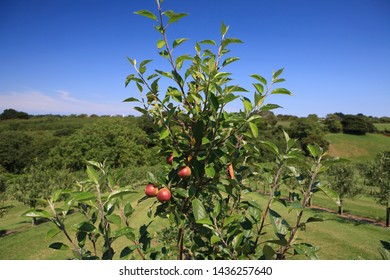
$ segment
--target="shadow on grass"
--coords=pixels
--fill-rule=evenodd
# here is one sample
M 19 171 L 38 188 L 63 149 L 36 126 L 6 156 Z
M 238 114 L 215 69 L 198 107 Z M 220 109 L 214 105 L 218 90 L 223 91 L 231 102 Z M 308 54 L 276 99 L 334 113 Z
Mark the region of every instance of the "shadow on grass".
M 344 210 L 344 214 L 340 215 L 335 211 L 321 207 L 313 206 L 314 207 L 310 208 L 313 212 L 318 213 L 329 213 L 334 215 L 335 216 L 331 218 L 327 218 L 326 220 L 330 220 L 346 224 L 353 224 L 354 226 L 358 226 L 368 224 L 384 227 L 385 227 L 385 224 L 379 221 L 372 219 L 364 217 L 353 215 L 348 213 L 350 212 Z
M 7 236 L 11 234 L 17 233 L 17 231 L 5 230 L 0 230 L 0 238 Z

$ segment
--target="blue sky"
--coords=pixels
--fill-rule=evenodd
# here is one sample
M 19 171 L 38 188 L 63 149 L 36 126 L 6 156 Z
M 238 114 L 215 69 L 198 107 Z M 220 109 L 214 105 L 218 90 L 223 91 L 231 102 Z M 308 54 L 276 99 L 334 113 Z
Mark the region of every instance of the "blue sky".
M 178 23 L 171 26 L 168 36 L 171 41 L 181 37 L 189 38 L 174 54 L 194 53 L 194 42 L 206 39 L 219 40 L 221 21 L 230 26 L 228 36 L 240 38 L 245 44 L 231 46 L 231 55 L 240 57 L 239 61 L 225 69 L 233 73 L 234 82 L 252 91 L 249 75 L 257 73 L 269 78 L 273 70 L 285 67 L 283 77 L 287 80 L 283 86 L 293 92 L 293 96 L 274 96 L 267 101 L 283 106 L 276 113 L 303 116 L 313 113 L 324 116 L 328 113 L 338 112 L 379 116 L 390 116 L 390 0 L 346 0 L 342 1 L 304 0 L 242 0 L 238 1 L 186 0 L 164 0 L 163 8 L 190 14 Z M 65 0 L 61 1 L 45 0 L 0 0 L 0 110 L 12 108 L 34 114 L 128 114 L 137 114 L 131 107 L 135 104 L 121 102 L 129 96 L 139 97 L 134 87 L 124 88 L 125 77 L 133 71 L 126 56 L 139 60 L 153 59 L 151 68 L 168 69 L 169 65 L 158 56 L 156 46 L 159 35 L 154 29 L 152 21 L 132 13 L 141 9 L 156 11 L 155 0 Z M 238 101 L 229 110 L 238 110 L 242 107 Z

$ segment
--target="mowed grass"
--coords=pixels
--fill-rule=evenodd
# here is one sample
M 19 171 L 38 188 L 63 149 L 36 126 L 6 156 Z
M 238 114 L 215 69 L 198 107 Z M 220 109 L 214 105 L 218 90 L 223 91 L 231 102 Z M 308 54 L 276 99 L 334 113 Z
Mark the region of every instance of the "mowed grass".
M 377 131 L 381 131 L 390 130 L 390 123 L 374 123 L 374 126 L 379 130 Z
M 72 253 L 68 250 L 54 250 L 47 247 L 54 242 L 62 242 L 70 246 L 68 241 L 62 233 L 50 239 L 46 239 L 46 234 L 49 229 L 55 228 L 55 225 L 50 222 L 44 222 L 34 226 L 31 225 L 31 219 L 20 216 L 29 208 L 18 202 L 12 202 L 13 207 L 10 210 L 4 217 L 0 219 L 0 259 L 15 260 L 54 260 L 69 259 L 74 257 Z M 137 201 L 143 196 L 142 192 L 132 195 L 128 198 L 136 210 L 131 218 L 131 227 L 137 230 L 142 224 L 147 224 L 152 220 L 147 217 L 148 209 L 152 202 L 151 199 L 141 203 L 137 206 Z M 75 238 L 75 232 L 71 226 L 83 220 L 77 212 L 68 216 L 66 223 L 67 229 L 72 237 Z M 115 241 L 113 246 L 116 252 L 118 257 L 121 250 L 126 246 L 133 245 L 124 237 Z M 151 224 L 149 228 L 150 232 L 157 232 L 156 226 L 161 228 L 162 222 L 158 221 Z M 101 238 L 97 248 L 100 249 L 102 240 Z M 92 246 L 86 248 L 92 251 Z
M 367 223 L 359 222 L 345 218 L 335 214 L 329 213 L 325 211 L 312 209 L 307 209 L 303 217 L 302 221 L 306 221 L 310 216 L 321 217 L 325 221 L 319 222 L 308 223 L 306 227 L 306 231 L 299 231 L 298 236 L 302 242 L 311 244 L 320 248 L 318 255 L 320 259 L 331 260 L 341 260 L 362 259 L 371 260 L 382 259 L 378 250 L 381 246 L 380 240 L 390 241 L 390 229 Z M 295 224 L 297 212 L 295 210 L 290 212 L 280 203 L 273 203 L 272 208 L 284 217 L 291 226 Z M 267 197 L 256 193 L 250 193 L 248 197 L 258 201 L 261 205 L 265 205 Z M 268 224 L 267 231 L 272 232 L 272 228 Z M 267 236 L 274 236 L 272 234 Z
M 308 209 L 305 215 L 304 220 L 311 216 L 321 216 L 326 221 L 309 223 L 306 230 L 299 233 L 301 240 L 321 248 L 318 254 L 321 259 L 341 260 L 358 259 L 380 259 L 379 249 L 381 245 L 380 240 L 390 241 L 390 229 L 378 226 L 346 219 L 335 214 L 317 210 Z M 45 237 L 48 230 L 55 226 L 47 221 L 36 226 L 31 226 L 31 220 L 20 216 L 28 208 L 15 201 L 8 214 L 0 220 L 0 231 L 2 235 L 0 239 L 0 259 L 7 260 L 41 260 L 68 259 L 73 257 L 71 251 L 56 251 L 47 247 L 53 242 L 67 242 L 62 233 L 47 241 Z M 153 200 L 144 201 L 137 206 L 137 200 L 143 196 L 142 191 L 128 198 L 136 210 L 131 219 L 131 226 L 136 230 L 142 225 L 148 223 L 153 220 L 148 218 L 146 213 Z M 272 209 L 279 213 L 293 226 L 296 215 L 295 211 L 290 212 L 279 203 L 274 203 Z M 152 236 L 168 223 L 167 220 L 156 218 L 150 226 L 149 230 Z M 114 246 L 117 259 L 122 248 L 132 245 L 125 237 L 115 241 Z M 247 194 L 246 199 L 257 200 L 263 207 L 266 203 L 267 197 L 256 192 Z M 366 200 L 367 212 L 377 212 L 380 217 L 382 213 L 380 206 L 376 211 L 371 210 L 376 207 L 375 202 Z M 77 213 L 69 216 L 67 224 L 71 230 L 71 225 L 79 222 L 79 217 Z M 268 234 L 264 236 L 264 240 L 274 237 L 271 226 L 267 225 L 266 229 Z M 314 203 L 319 204 L 320 198 L 316 193 Z M 346 201 L 346 211 L 351 206 Z M 75 231 L 70 230 L 72 237 Z
M 390 138 L 380 134 L 368 134 L 360 136 L 355 135 L 343 134 L 328 134 L 324 137 L 330 142 L 329 151 L 329 155 L 336 157 L 341 157 L 356 161 L 363 161 L 370 160 L 374 159 L 377 154 L 384 151 L 390 150 Z

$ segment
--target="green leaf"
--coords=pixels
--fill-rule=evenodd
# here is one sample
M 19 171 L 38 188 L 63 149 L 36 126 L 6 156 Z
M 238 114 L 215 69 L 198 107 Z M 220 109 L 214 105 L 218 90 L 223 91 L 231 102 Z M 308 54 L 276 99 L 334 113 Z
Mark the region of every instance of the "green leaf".
M 215 111 L 217 111 L 219 107 L 219 102 L 217 97 L 211 92 L 209 92 L 209 98 L 212 106 Z
M 175 48 L 184 42 L 188 40 L 188 38 L 180 38 L 173 41 L 173 48 Z
M 133 193 L 137 193 L 138 192 L 131 189 L 122 189 L 114 191 L 108 196 L 107 201 L 114 199 L 118 197 L 123 197 L 125 195 Z
M 115 214 L 110 214 L 112 215 L 107 215 L 106 218 L 108 222 L 119 226 L 121 223 L 121 218 L 120 216 Z
M 169 58 L 169 52 L 167 50 L 163 50 L 159 52 L 159 55 L 165 58 Z
M 263 144 L 276 155 L 279 155 L 279 151 L 277 146 L 273 143 L 269 141 L 261 141 L 259 142 Z
M 232 92 L 247 92 L 249 91 L 244 88 L 237 86 L 229 86 L 225 89 L 227 89 L 227 91 L 231 93 Z
M 323 149 L 319 146 L 316 144 L 310 144 L 306 146 L 308 147 L 307 148 L 312 156 L 315 158 L 316 158 L 320 157 L 323 153 Z
M 143 114 L 147 115 L 148 113 L 149 112 L 145 109 L 140 107 L 134 107 L 135 110 Z
M 287 234 L 290 227 L 286 220 L 282 217 L 275 211 L 271 209 L 269 211 L 269 215 L 271 222 L 272 225 L 274 229 L 275 234 L 280 238 L 280 236 L 284 236 Z
M 293 210 L 301 210 L 303 209 L 300 201 L 298 200 L 296 200 L 291 203 L 289 212 L 291 212 Z
M 282 108 L 282 107 L 276 104 L 267 104 L 261 107 L 262 112 L 263 111 L 268 111 L 280 108 Z
M 154 174 L 152 172 L 148 171 L 146 175 L 147 177 L 148 182 L 153 183 L 155 183 L 157 181 Z
M 379 248 L 379 252 L 382 258 L 382 260 L 390 260 L 390 250 L 386 250 L 385 248 Z
M 252 104 L 250 100 L 248 98 L 244 97 L 242 99 L 244 107 L 246 113 L 250 112 L 252 109 Z
M 61 230 L 58 228 L 53 228 L 49 230 L 46 235 L 46 240 L 50 239 L 54 237 L 60 233 L 61 233 Z
M 206 175 L 210 178 L 214 178 L 214 177 L 216 173 L 214 167 L 215 166 L 209 165 L 207 167 L 206 165 L 205 171 Z
M 21 216 L 25 217 L 38 218 L 45 218 L 50 219 L 51 217 L 49 213 L 47 211 L 39 209 L 31 209 L 22 214 Z
M 128 60 L 135 68 L 136 64 L 136 59 L 132 59 L 128 57 L 127 58 Z
M 192 60 L 192 57 L 188 55 L 182 55 L 176 58 L 176 66 L 178 69 L 179 70 L 180 70 L 185 60 Z
M 256 92 L 254 94 L 255 107 L 256 106 L 260 107 L 264 102 L 266 96 L 262 96 L 262 95 Z
M 165 45 L 165 41 L 163 39 L 159 39 L 157 43 L 157 48 L 160 49 L 164 47 Z
M 228 216 L 225 220 L 223 224 L 223 227 L 226 227 L 232 223 L 236 220 L 236 216 L 234 215 L 230 216 Z
M 129 218 L 132 214 L 134 211 L 133 207 L 132 207 L 130 202 L 127 202 L 124 207 L 124 216 L 127 218 Z
M 265 85 L 267 85 L 267 82 L 265 78 L 260 75 L 256 74 L 252 74 L 251 77 L 259 81 Z
M 74 224 L 73 227 L 74 228 L 79 231 L 88 232 L 92 232 L 96 229 L 94 225 L 90 223 L 86 222 L 80 222 L 82 223 Z
M 284 82 L 286 80 L 282 78 L 278 78 L 280 79 L 274 79 L 273 81 L 274 85 L 276 83 Z
M 205 145 L 210 143 L 210 140 L 208 138 L 204 137 L 202 139 L 202 145 Z
M 120 256 L 121 259 L 125 259 L 126 258 L 140 246 L 136 245 L 132 245 L 127 247 L 126 247 L 121 251 Z
M 217 218 L 220 213 L 221 207 L 219 201 L 216 201 L 214 205 L 213 212 L 213 217 L 216 218 Z
M 213 224 L 210 218 L 208 217 L 203 218 L 198 220 L 196 220 L 196 223 L 204 225 L 207 225 L 212 226 Z
M 188 192 L 188 191 L 182 188 L 175 188 L 174 193 L 180 196 L 181 197 L 187 198 L 189 197 Z
M 193 130 L 193 135 L 197 143 L 201 142 L 204 131 L 204 124 L 202 120 L 200 120 L 194 125 Z
M 146 80 L 150 80 L 158 76 L 158 74 L 154 73 L 155 74 L 152 74 L 146 78 L 148 79 Z
M 99 184 L 99 174 L 93 167 L 89 166 L 87 166 L 86 173 L 87 171 L 88 178 L 94 182 L 95 184 Z
M 142 74 L 144 74 L 146 70 L 146 65 L 152 61 L 153 60 L 145 60 L 141 62 L 139 68 L 139 72 Z M 142 86 L 138 84 L 137 83 L 140 92 L 142 92 Z
M 223 68 L 224 67 L 229 64 L 239 60 L 239 58 L 237 57 L 232 57 L 225 59 L 223 63 L 222 64 Z
M 306 243 L 301 243 L 299 244 L 295 244 L 292 246 L 297 253 L 301 255 L 303 255 L 311 259 L 312 260 L 317 260 L 319 259 L 317 254 L 316 253 L 318 250 L 318 248 Z
M 125 82 L 125 87 L 127 87 L 130 82 L 134 80 L 135 76 L 134 74 L 131 74 L 127 76 Z
M 76 201 L 83 202 L 81 201 L 95 200 L 95 195 L 91 192 L 74 192 L 73 191 L 72 196 Z
M 173 77 L 171 73 L 159 70 L 156 69 L 155 71 L 161 75 L 168 78 L 173 79 Z
M 292 95 L 292 93 L 288 90 L 284 88 L 277 88 L 273 90 L 272 90 L 271 94 L 283 94 Z
M 281 76 L 279 75 L 283 72 L 284 68 L 282 68 L 273 73 L 273 79 L 275 79 L 279 76 Z
M 125 102 L 140 102 L 137 98 L 131 97 L 129 98 L 128 98 L 122 101 Z
M 153 60 L 145 60 L 141 62 L 139 67 L 144 67 L 145 66 Z
M 257 125 L 251 122 L 248 122 L 251 132 L 254 138 L 258 138 L 258 129 Z
M 217 43 L 213 40 L 204 40 L 198 43 L 203 44 L 210 44 L 215 46 L 216 44 Z
M 264 245 L 263 250 L 263 254 L 266 260 L 270 260 L 274 259 L 274 257 L 276 253 L 272 247 L 268 245 Z
M 238 248 L 241 244 L 244 236 L 243 233 L 240 233 L 234 237 L 232 241 L 232 245 L 235 250 L 238 249 Z
M 253 85 L 258 93 L 261 95 L 263 94 L 264 90 L 264 86 L 262 84 L 258 83 L 253 83 Z
M 221 239 L 221 238 L 215 235 L 213 235 L 212 237 L 211 235 L 210 241 L 211 245 L 212 245 L 220 241 Z
M 50 243 L 49 248 L 57 250 L 68 250 L 69 248 L 69 246 L 61 242 L 56 242 L 51 244 Z
M 340 206 L 340 199 L 338 193 L 331 189 L 326 186 L 322 185 L 318 185 L 317 188 L 321 191 L 330 199 L 334 202 L 336 203 L 336 205 Z
M 169 18 L 168 24 L 170 24 L 176 22 L 182 18 L 188 15 L 187 13 L 175 13 L 175 12 L 171 10 L 168 10 L 163 13 Z
M 234 93 L 230 93 L 226 95 L 223 100 L 225 104 L 229 103 L 229 102 L 233 101 L 238 98 L 239 98 L 239 96 L 232 94 Z
M 195 47 L 196 52 L 199 53 L 201 52 L 201 48 L 198 42 L 196 42 Z
M 228 45 L 234 43 L 242 43 L 244 42 L 237 38 L 226 38 L 224 39 L 223 39 L 221 44 L 222 48 L 224 48 Z
M 227 26 L 223 23 L 225 22 L 222 22 L 221 27 L 221 32 L 222 38 L 225 36 L 229 28 L 229 26 Z
M 197 221 L 201 219 L 206 218 L 208 216 L 206 211 L 204 207 L 202 202 L 199 199 L 195 198 L 192 202 L 193 214 L 195 218 L 196 222 Z
M 156 21 L 157 21 L 157 19 L 156 15 L 151 12 L 152 11 L 146 10 L 140 10 L 133 13 L 136 14 L 147 17 L 148 18 L 152 19 Z
M 112 234 L 112 237 L 117 238 L 121 236 L 128 235 L 133 235 L 134 237 L 134 230 L 132 228 L 128 227 L 124 227 L 120 229 L 116 231 L 115 230 Z
M 168 137 L 169 135 L 169 130 L 167 129 L 163 129 L 165 130 L 161 131 L 160 136 L 160 140 L 162 140 Z

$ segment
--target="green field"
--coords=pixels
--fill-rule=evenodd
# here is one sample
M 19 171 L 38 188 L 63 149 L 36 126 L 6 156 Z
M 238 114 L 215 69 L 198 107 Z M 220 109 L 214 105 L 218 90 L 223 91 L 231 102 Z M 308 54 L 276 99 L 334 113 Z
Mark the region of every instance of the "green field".
M 326 221 L 309 223 L 306 230 L 299 233 L 299 238 L 320 248 L 318 254 L 321 259 L 343 260 L 356 259 L 380 259 L 379 249 L 381 245 L 380 240 L 390 241 L 390 229 L 367 223 L 350 220 L 328 212 L 313 209 L 306 212 L 305 217 L 317 215 L 321 217 Z M 47 248 L 50 243 L 57 241 L 67 242 L 61 234 L 52 239 L 46 240 L 46 232 L 54 226 L 50 223 L 46 222 L 31 227 L 31 220 L 20 216 L 27 208 L 17 202 L 12 202 L 12 207 L 7 215 L 1 219 L 0 230 L 0 259 L 27 260 L 65 259 L 72 258 L 70 251 L 58 251 Z M 137 228 L 141 225 L 150 221 L 146 214 L 150 201 L 146 201 L 136 206 L 138 199 L 143 195 L 141 191 L 129 198 L 136 210 L 132 219 L 132 227 Z M 372 208 L 380 220 L 383 218 L 384 210 L 371 199 L 366 199 L 360 214 L 369 215 Z M 289 212 L 280 204 L 274 204 L 272 208 L 284 216 L 289 223 L 293 224 L 296 215 L 294 211 Z M 264 206 L 267 198 L 259 193 L 250 193 L 246 196 L 257 201 Z M 151 232 L 156 232 L 168 220 L 156 219 L 150 228 Z M 116 241 L 117 258 L 121 249 L 128 244 L 128 240 L 123 238 Z M 72 214 L 67 221 L 70 225 L 77 222 L 78 214 Z M 360 207 L 352 206 L 352 202 L 346 201 L 345 205 L 346 211 Z M 316 204 L 326 203 L 321 196 L 316 195 L 314 200 Z M 264 239 L 273 238 L 272 234 L 267 234 Z M 266 227 L 271 232 L 271 227 Z
M 353 160 L 357 161 L 361 161 L 372 160 L 377 154 L 386 150 L 390 150 L 390 138 L 380 134 L 368 134 L 360 136 L 347 134 L 326 134 L 326 140 L 330 142 L 329 151 L 329 155 L 336 157 L 342 157 Z
M 374 126 L 379 130 L 377 131 L 382 131 L 389 130 L 390 132 L 390 123 L 375 123 Z

